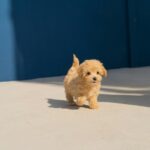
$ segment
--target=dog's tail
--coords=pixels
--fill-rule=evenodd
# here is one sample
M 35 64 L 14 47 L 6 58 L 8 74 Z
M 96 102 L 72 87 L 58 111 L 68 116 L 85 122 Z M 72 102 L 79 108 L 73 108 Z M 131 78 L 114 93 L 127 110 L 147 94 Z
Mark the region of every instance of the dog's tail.
M 77 70 L 79 66 L 79 60 L 75 55 L 74 53 L 73 58 L 73 63 L 71 67 L 68 71 L 67 75 L 65 77 L 64 82 L 69 82 L 71 78 L 74 78 L 74 76 L 77 72 Z
M 73 68 L 78 69 L 79 65 L 79 59 L 75 56 L 77 55 L 73 54 L 73 62 L 72 67 L 75 67 Z

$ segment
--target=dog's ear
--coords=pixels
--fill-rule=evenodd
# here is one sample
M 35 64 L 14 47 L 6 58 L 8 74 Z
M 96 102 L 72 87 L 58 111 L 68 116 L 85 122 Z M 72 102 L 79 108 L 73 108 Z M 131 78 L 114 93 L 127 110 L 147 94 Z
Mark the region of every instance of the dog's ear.
M 78 76 L 83 77 L 84 76 L 83 73 L 83 68 L 81 64 L 77 70 Z
M 101 66 L 100 72 L 103 77 L 107 77 L 107 71 L 103 65 L 102 63 Z

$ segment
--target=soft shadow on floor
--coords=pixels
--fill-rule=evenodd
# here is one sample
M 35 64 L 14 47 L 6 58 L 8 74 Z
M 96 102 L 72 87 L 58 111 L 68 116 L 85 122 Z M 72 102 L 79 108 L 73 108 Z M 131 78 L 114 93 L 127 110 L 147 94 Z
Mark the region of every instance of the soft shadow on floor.
M 58 108 L 67 109 L 76 110 L 80 108 L 81 107 L 79 107 L 75 105 L 69 105 L 69 103 L 68 102 L 64 100 L 52 99 L 48 99 L 48 104 L 50 104 L 49 107 L 54 108 Z M 88 108 L 88 109 L 90 108 L 86 105 L 81 106 L 84 108 Z
M 98 100 L 102 102 L 117 103 L 123 104 L 134 105 L 148 107 L 150 107 L 150 93 L 149 89 L 148 91 L 136 91 L 132 92 L 134 91 L 124 90 L 126 91 L 118 90 L 113 90 L 113 89 L 108 91 L 104 90 L 101 95 L 100 94 Z
M 48 99 L 47 103 L 48 102 L 49 105 L 50 103 L 49 107 L 54 108 L 59 108 L 66 109 L 70 109 L 75 110 L 79 108 L 75 105 L 69 105 L 67 101 L 63 100 L 53 99 Z

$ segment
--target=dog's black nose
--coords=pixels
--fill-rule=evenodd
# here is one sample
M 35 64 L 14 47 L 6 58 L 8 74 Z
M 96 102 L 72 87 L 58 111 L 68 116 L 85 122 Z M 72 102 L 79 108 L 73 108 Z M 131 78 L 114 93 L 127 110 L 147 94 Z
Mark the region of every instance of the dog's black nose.
M 93 77 L 93 80 L 96 81 L 98 79 L 95 77 Z

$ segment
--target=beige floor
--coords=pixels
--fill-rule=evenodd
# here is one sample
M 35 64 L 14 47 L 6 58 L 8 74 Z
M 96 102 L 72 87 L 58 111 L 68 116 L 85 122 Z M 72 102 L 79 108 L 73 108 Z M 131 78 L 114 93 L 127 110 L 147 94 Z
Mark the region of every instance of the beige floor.
M 68 106 L 65 97 L 62 82 L 63 77 L 49 78 L 18 82 L 4 82 L 0 83 L 0 150 L 150 150 L 150 67 L 144 67 L 146 68 L 132 69 L 124 69 L 110 70 L 108 78 L 103 81 L 102 93 L 100 97 L 100 110 L 91 110 L 86 107 L 78 108 Z

